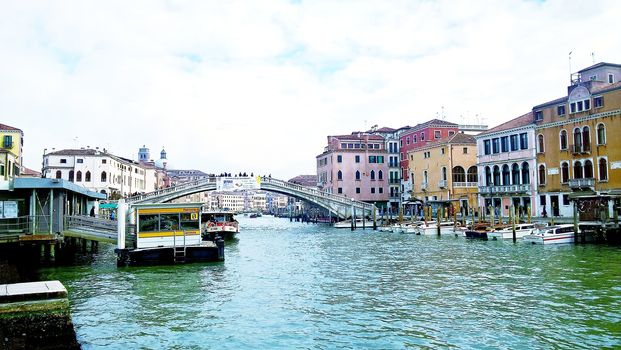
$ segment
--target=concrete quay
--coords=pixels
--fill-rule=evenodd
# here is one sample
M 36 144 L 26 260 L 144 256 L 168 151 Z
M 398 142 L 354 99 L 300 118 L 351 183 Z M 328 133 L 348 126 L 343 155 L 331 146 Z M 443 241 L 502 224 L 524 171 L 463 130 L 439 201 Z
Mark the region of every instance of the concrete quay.
M 66 288 L 58 281 L 27 282 L 26 283 L 0 284 L 0 349 L 80 349 L 70 316 L 68 296 Z

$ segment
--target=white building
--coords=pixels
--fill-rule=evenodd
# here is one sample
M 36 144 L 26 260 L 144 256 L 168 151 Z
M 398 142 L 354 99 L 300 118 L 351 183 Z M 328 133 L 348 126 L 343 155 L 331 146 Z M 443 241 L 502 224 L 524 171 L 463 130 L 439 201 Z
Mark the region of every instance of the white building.
M 42 175 L 46 178 L 64 179 L 73 182 L 90 190 L 109 195 L 116 193 L 122 196 L 127 196 L 133 193 L 149 192 L 155 190 L 157 185 L 156 170 L 154 166 L 137 162 L 132 160 L 120 157 L 98 149 L 67 149 L 45 153 L 43 159 Z

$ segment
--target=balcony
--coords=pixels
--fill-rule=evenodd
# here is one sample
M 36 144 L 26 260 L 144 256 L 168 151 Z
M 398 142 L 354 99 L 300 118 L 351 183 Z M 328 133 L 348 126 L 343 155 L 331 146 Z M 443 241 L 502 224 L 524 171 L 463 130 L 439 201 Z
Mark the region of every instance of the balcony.
M 440 180 L 438 183 L 438 187 L 441 188 L 446 188 L 447 186 L 447 180 Z
M 594 187 L 595 183 L 595 179 L 593 178 L 582 178 L 580 179 L 571 179 L 569 180 L 569 184 L 570 188 L 575 189 L 585 189 Z
M 389 167 L 400 167 L 400 166 L 399 162 L 390 162 L 388 163 Z
M 453 187 L 456 188 L 473 188 L 478 186 L 478 183 L 476 182 L 453 182 Z
M 428 183 L 426 182 L 422 182 L 421 185 L 421 189 L 422 191 L 426 191 L 428 188 Z
M 505 194 L 518 193 L 524 193 L 530 190 L 530 184 L 521 184 L 519 185 L 511 185 L 489 186 L 480 186 L 478 191 L 482 194 L 502 194 L 507 193 Z
M 591 152 L 591 147 L 590 143 L 586 143 L 582 144 L 578 144 L 570 145 L 570 149 L 571 149 L 573 154 L 587 154 Z
M 399 184 L 402 182 L 400 181 L 402 180 L 398 179 L 391 178 L 390 180 L 389 178 L 389 183 L 392 184 Z

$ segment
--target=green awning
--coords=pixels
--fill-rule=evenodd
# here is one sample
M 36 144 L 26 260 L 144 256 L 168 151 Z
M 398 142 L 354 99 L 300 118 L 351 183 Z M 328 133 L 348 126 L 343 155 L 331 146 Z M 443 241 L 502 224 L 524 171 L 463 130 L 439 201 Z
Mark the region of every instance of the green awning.
M 99 205 L 99 209 L 116 209 L 117 207 L 117 203 L 102 203 Z

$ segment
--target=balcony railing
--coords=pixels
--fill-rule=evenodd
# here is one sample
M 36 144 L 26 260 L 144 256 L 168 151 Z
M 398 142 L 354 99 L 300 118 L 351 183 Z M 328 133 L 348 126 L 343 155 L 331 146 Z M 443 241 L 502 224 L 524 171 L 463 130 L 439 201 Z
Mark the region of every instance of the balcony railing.
M 402 179 L 397 179 L 391 178 L 393 179 L 389 179 L 389 183 L 392 184 L 400 184 L 401 180 Z
M 426 191 L 428 187 L 428 183 L 426 182 L 422 182 L 421 185 L 421 190 Z
M 582 178 L 580 179 L 571 179 L 569 180 L 569 184 L 570 188 L 574 189 L 589 188 L 594 187 L 595 183 L 595 179 L 593 178 Z
M 511 185 L 489 186 L 479 186 L 479 192 L 483 194 L 489 194 L 512 193 L 521 193 L 526 192 L 530 190 L 530 184 L 522 184 L 518 185 Z
M 591 147 L 590 143 L 584 143 L 582 144 L 577 144 L 571 145 L 570 149 L 571 149 L 573 154 L 579 154 L 590 153 L 591 151 Z
M 478 187 L 478 183 L 476 182 L 453 182 L 453 187 L 458 188 Z
M 400 167 L 399 162 L 389 162 L 388 165 L 389 163 L 389 167 Z
M 447 186 L 447 180 L 439 180 L 438 185 L 439 188 L 446 188 Z

